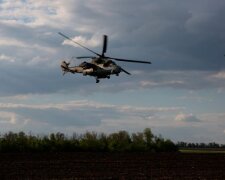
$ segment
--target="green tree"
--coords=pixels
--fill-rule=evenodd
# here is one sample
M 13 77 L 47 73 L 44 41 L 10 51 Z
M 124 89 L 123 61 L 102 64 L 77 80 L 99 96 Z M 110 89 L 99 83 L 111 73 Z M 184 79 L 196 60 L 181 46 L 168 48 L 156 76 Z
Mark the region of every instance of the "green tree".
M 80 141 L 80 145 L 81 149 L 82 149 L 86 151 L 98 151 L 99 149 L 99 142 L 97 137 L 97 133 L 95 132 L 86 132 L 83 136 L 81 140 Z
M 144 132 L 144 138 L 146 142 L 147 148 L 148 150 L 152 150 L 154 146 L 154 141 L 153 140 L 154 136 L 150 128 L 146 128 L 146 130 L 145 128 L 143 134 Z
M 0 152 L 51 152 L 84 151 L 108 151 L 113 152 L 142 151 L 147 151 L 151 152 L 160 151 L 166 152 L 167 151 L 177 151 L 177 147 L 172 141 L 163 139 L 160 135 L 159 137 L 153 135 L 150 128 L 146 128 L 143 132 L 134 133 L 130 136 L 128 132 L 124 131 L 121 131 L 107 135 L 103 133 L 99 134 L 95 132 L 87 132 L 84 134 L 79 135 L 74 133 L 72 137 L 67 137 L 62 133 L 52 133 L 47 136 L 41 136 L 27 135 L 23 132 L 16 133 L 10 132 L 0 135 Z M 214 147 L 220 147 L 217 143 L 212 143 L 207 146 Z M 186 145 L 197 146 L 193 143 L 191 144 L 184 144 Z
M 132 136 L 132 151 L 146 151 L 147 149 L 147 143 L 146 143 L 144 138 L 144 134 L 139 132 L 140 133 L 133 133 Z
M 110 135 L 109 135 L 108 139 L 109 149 L 111 151 L 122 151 L 122 152 L 126 151 L 130 151 L 131 147 L 131 140 L 129 134 L 125 131 L 119 131 L 118 133 L 114 133 Z

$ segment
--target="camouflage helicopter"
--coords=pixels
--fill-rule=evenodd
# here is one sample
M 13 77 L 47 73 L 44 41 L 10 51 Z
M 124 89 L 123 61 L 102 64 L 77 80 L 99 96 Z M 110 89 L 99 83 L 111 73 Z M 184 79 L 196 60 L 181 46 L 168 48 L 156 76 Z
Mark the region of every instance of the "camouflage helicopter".
M 71 62 L 62 61 L 61 64 L 61 69 L 63 73 L 63 75 L 69 72 L 74 74 L 77 73 L 81 73 L 85 76 L 87 75 L 92 76 L 96 78 L 96 83 L 99 83 L 99 79 L 102 78 L 107 78 L 109 79 L 111 75 L 114 75 L 119 76 L 120 73 L 123 72 L 129 75 L 131 75 L 130 73 L 119 66 L 113 61 L 111 60 L 128 62 L 135 63 L 140 63 L 151 64 L 151 62 L 147 61 L 131 60 L 127 59 L 115 58 L 107 56 L 105 56 L 106 50 L 107 52 L 107 47 L 108 37 L 105 35 L 103 35 L 103 44 L 102 53 L 100 54 L 88 48 L 77 42 L 76 42 L 67 36 L 60 32 L 58 34 L 72 42 L 87 50 L 96 55 L 97 56 L 87 56 L 75 57 L 78 59 L 85 59 L 90 58 L 92 62 L 87 62 L 85 61 L 80 64 L 77 66 L 69 66 Z

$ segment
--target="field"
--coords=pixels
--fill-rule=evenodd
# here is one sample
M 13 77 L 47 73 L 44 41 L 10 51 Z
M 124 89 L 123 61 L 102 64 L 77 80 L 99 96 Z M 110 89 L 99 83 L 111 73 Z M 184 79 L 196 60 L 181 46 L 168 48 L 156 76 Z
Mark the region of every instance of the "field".
M 0 153 L 0 179 L 66 179 L 70 180 L 75 179 L 144 179 L 206 179 L 225 179 L 225 154 L 213 153 L 93 153 L 82 152 L 78 153 Z

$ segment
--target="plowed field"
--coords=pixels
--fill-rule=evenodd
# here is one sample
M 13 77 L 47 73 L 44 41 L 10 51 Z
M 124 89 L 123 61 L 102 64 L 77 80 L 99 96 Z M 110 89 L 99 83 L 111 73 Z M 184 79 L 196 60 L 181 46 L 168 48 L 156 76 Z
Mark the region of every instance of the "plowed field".
M 76 179 L 144 179 L 199 179 L 225 179 L 225 154 L 196 154 L 174 153 L 88 153 L 83 153 L 0 153 L 0 179 L 11 179 L 15 180 L 22 179 L 67 179 L 69 180 Z

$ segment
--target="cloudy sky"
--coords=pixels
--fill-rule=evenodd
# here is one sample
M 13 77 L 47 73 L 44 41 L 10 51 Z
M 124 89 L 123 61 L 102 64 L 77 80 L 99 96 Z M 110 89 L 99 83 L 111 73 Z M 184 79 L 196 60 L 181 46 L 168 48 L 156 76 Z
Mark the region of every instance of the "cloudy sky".
M 109 133 L 127 129 L 130 133 L 142 131 L 146 127 L 151 128 L 154 134 L 177 141 L 198 142 L 212 142 L 225 143 L 225 25 L 224 21 L 225 13 L 225 0 L 190 0 L 186 1 L 174 0 L 167 1 L 163 0 L 71 0 L 0 0 L 0 133 L 22 131 L 43 134 L 59 131 L 68 134 L 75 132 L 82 133 L 88 131 L 92 131 Z M 132 74 L 131 76 L 121 73 L 119 77 L 112 76 L 110 80 L 104 79 L 97 85 L 93 77 L 84 77 L 79 74 L 62 76 L 60 65 L 62 59 L 70 59 L 74 56 L 93 55 L 79 47 L 74 47 L 56 33 L 63 32 L 75 40 L 95 51 L 101 52 L 102 40 L 102 34 L 108 34 L 109 40 L 107 55 L 115 57 L 146 60 L 150 60 L 153 65 L 147 65 L 119 62 L 117 63 Z M 73 65 L 81 63 L 81 60 L 75 60 Z

